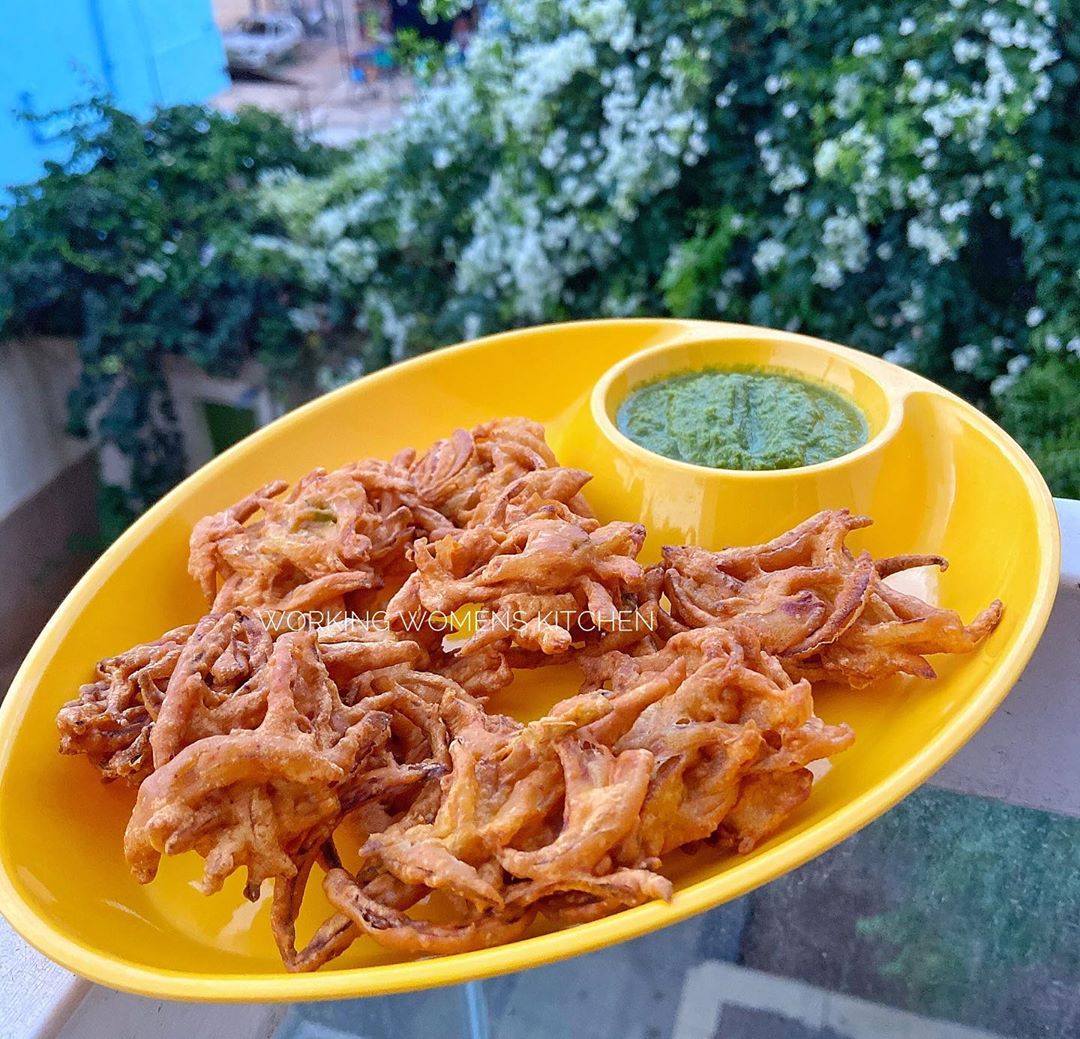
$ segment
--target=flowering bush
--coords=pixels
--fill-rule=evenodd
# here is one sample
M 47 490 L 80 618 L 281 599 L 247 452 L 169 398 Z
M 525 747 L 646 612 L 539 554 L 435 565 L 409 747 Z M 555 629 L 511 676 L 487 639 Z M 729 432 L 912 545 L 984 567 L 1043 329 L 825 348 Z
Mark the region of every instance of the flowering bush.
M 363 333 L 364 350 L 324 364 L 323 385 L 444 343 L 517 324 L 590 315 L 671 312 L 787 327 L 845 341 L 926 373 L 1004 418 L 1041 459 L 1058 492 L 1080 494 L 1080 445 L 1048 415 L 1032 427 L 1032 406 L 1050 383 L 1072 389 L 1052 398 L 1075 401 L 1080 380 L 1080 141 L 1078 137 L 1080 33 L 1073 17 L 1046 0 L 942 0 L 884 5 L 821 0 L 801 4 L 646 0 L 501 0 L 492 4 L 464 61 L 420 92 L 397 131 L 361 146 L 353 160 L 323 179 L 279 172 L 265 179 L 260 203 L 284 231 L 252 243 L 263 262 L 291 265 L 308 298 L 292 319 L 304 331 L 346 317 Z
M 890 5 L 851 0 L 681 0 L 491 0 L 467 55 L 434 75 L 429 53 L 424 83 L 396 130 L 361 144 L 348 159 L 303 140 L 269 114 L 246 113 L 238 121 L 197 108 L 164 111 L 145 127 L 109 108 L 82 133 L 73 162 L 21 192 L 0 227 L 0 324 L 4 331 L 55 330 L 79 335 L 84 377 L 72 404 L 75 429 L 94 427 L 132 461 L 126 503 L 139 509 L 177 479 L 184 468 L 159 358 L 179 352 L 212 371 L 231 371 L 255 355 L 284 381 L 326 388 L 407 355 L 515 325 L 585 316 L 672 313 L 780 326 L 839 340 L 913 367 L 959 392 L 1004 422 L 1036 458 L 1057 493 L 1080 496 L 1080 28 L 1068 0 L 902 0 Z M 444 15 L 461 0 L 431 0 Z

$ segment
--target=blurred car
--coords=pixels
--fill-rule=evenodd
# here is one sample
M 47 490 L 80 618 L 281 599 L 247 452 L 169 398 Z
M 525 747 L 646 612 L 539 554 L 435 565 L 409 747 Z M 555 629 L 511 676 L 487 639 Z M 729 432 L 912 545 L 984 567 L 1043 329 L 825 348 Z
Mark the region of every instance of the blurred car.
M 290 0 L 288 6 L 289 12 L 301 22 L 306 36 L 325 36 L 329 28 L 324 0 Z
M 299 45 L 305 34 L 300 20 L 290 15 L 274 14 L 256 14 L 243 19 L 231 30 L 222 36 L 230 69 L 245 71 L 262 71 L 283 59 Z

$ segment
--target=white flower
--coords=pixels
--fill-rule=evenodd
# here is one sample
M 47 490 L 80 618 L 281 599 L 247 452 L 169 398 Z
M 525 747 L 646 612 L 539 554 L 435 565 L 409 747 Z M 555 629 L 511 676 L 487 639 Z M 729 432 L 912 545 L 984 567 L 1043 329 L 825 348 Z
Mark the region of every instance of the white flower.
M 931 185 L 929 177 L 925 174 L 920 174 L 907 185 L 907 196 L 914 202 L 932 204 L 936 201 L 937 196 Z
M 956 60 L 961 63 L 965 63 L 973 60 L 979 57 L 981 53 L 981 48 L 974 42 L 962 37 L 954 42 L 953 47 L 953 53 Z
M 1009 390 L 1017 382 L 1017 376 L 1012 374 L 1004 374 L 998 376 L 991 382 L 990 391 L 993 396 L 1000 396 Z
M 784 82 L 780 75 L 770 74 L 765 81 L 765 89 L 768 94 L 773 95 L 780 91 L 784 85 Z
M 766 274 L 779 267 L 783 261 L 787 251 L 786 247 L 778 240 L 770 238 L 759 243 L 752 257 L 752 263 L 760 274 Z
M 312 235 L 317 240 L 323 242 L 330 242 L 340 238 L 345 233 L 348 223 L 347 217 L 341 209 L 335 208 L 325 210 L 319 214 L 311 224 Z
M 309 308 L 291 308 L 288 312 L 289 319 L 294 328 L 303 333 L 312 333 L 317 331 L 321 324 L 318 314 Z
M 911 364 L 914 360 L 914 354 L 910 347 L 906 344 L 900 344 L 881 355 L 883 359 L 891 363 L 903 366 Z
M 970 202 L 966 199 L 962 200 L 958 200 L 942 205 L 940 209 L 940 214 L 943 221 L 949 224 L 953 223 L 959 218 L 967 215 L 970 211 Z
M 1027 312 L 1025 320 L 1028 327 L 1033 328 L 1042 323 L 1046 316 L 1044 309 L 1040 307 L 1033 307 Z
M 914 33 L 917 28 L 917 24 L 914 18 L 909 17 L 905 17 L 899 22 L 898 31 L 901 36 L 908 36 Z
M 401 315 L 397 314 L 389 298 L 378 292 L 369 292 L 367 298 L 368 308 L 378 312 L 381 330 L 388 343 L 391 358 L 397 362 L 405 357 L 410 332 L 417 320 L 415 315 Z
M 326 263 L 343 279 L 350 284 L 363 284 L 377 268 L 377 249 L 374 242 L 369 238 L 356 239 L 343 238 L 333 244 L 326 253 Z
M 815 171 L 819 177 L 828 176 L 836 166 L 840 158 L 841 150 L 837 141 L 833 139 L 827 139 L 818 146 L 813 160 Z
M 955 253 L 949 241 L 939 228 L 933 226 L 920 219 L 913 219 L 908 223 L 906 235 L 908 244 L 914 248 L 925 251 L 930 264 L 937 266 L 946 260 L 955 260 Z
M 1066 344 L 1066 350 L 1079 357 L 1080 357 L 1080 336 L 1070 339 Z
M 587 30 L 592 38 L 598 42 L 607 43 L 616 53 L 622 53 L 632 44 L 634 35 L 634 19 L 623 0 L 591 0 L 591 2 L 567 3 L 567 9 L 576 23 Z
M 864 268 L 868 259 L 869 241 L 865 228 L 855 215 L 842 210 L 825 219 L 823 226 L 822 243 L 831 257 L 843 271 L 856 272 Z
M 836 289 L 843 283 L 843 272 L 839 264 L 832 258 L 822 258 L 817 261 L 811 280 L 827 289 Z
M 778 194 L 803 187 L 808 181 L 808 173 L 796 164 L 790 164 L 777 171 L 770 184 L 772 190 Z
M 1030 364 L 1030 359 L 1027 355 L 1018 354 L 1009 359 L 1007 363 L 1007 371 L 1010 375 L 1017 376 L 1023 372 Z
M 855 41 L 852 47 L 852 52 L 853 56 L 858 57 L 880 53 L 882 46 L 882 42 L 880 36 L 876 34 L 871 34 L 860 38 Z
M 924 105 L 934 94 L 936 86 L 936 81 L 928 77 L 923 76 L 918 78 L 910 90 L 908 95 L 910 100 L 917 105 Z
M 1062 340 L 1057 334 L 1051 333 L 1045 336 L 1044 344 L 1046 349 L 1051 352 L 1060 352 L 1062 345 Z
M 854 114 L 858 106 L 861 94 L 858 77 L 853 74 L 843 74 L 837 78 L 834 85 L 833 108 L 838 117 L 845 119 Z
M 781 112 L 784 117 L 790 119 L 794 117 L 799 112 L 799 105 L 794 101 L 787 101 L 782 107 Z
M 720 93 L 716 96 L 715 103 L 718 108 L 727 108 L 731 103 L 732 99 L 737 91 L 737 84 L 733 81 L 729 81 Z
M 976 344 L 967 344 L 953 351 L 952 360 L 954 368 L 960 372 L 973 372 L 980 358 L 980 350 Z
M 659 60 L 662 69 L 669 78 L 674 74 L 674 67 L 681 58 L 688 53 L 688 49 L 682 38 L 676 35 L 667 38 L 662 49 Z
M 504 127 L 512 127 L 518 134 L 528 135 L 541 123 L 548 111 L 547 99 L 565 86 L 578 72 L 596 68 L 596 54 L 592 44 L 585 32 L 577 29 L 550 42 L 531 44 L 521 47 L 517 56 L 517 66 L 508 95 L 503 99 L 499 114 Z
M 164 282 L 167 276 L 164 268 L 157 261 L 151 260 L 142 260 L 134 267 L 134 272 L 138 278 L 148 278 L 160 282 Z
M 700 133 L 696 132 L 691 134 L 687 141 L 687 148 L 693 157 L 699 157 L 705 155 L 708 149 L 706 138 Z M 690 161 L 688 156 L 685 161 Z
M 540 152 L 538 158 L 540 163 L 545 169 L 552 170 L 558 166 L 566 154 L 567 148 L 568 134 L 565 128 L 557 127 L 548 138 Z

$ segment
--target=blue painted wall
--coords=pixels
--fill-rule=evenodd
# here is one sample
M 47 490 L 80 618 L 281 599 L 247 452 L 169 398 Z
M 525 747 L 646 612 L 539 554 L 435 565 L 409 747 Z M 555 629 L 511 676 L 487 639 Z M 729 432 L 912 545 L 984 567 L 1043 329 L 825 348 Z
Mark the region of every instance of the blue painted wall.
M 30 125 L 17 118 L 17 111 L 28 110 L 42 114 L 62 109 L 95 93 L 108 93 L 120 108 L 143 117 L 157 106 L 204 101 L 228 85 L 222 41 L 211 14 L 210 0 L 17 0 L 0 4 L 0 203 L 8 186 L 29 182 L 37 178 L 46 159 L 65 159 L 67 146 L 55 138 L 56 127 Z

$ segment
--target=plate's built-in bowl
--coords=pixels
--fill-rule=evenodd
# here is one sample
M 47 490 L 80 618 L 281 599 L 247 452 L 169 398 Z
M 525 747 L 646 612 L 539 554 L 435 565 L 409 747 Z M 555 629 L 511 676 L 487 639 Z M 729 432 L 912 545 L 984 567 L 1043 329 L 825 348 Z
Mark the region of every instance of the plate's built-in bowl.
M 814 340 L 762 330 L 741 329 L 737 334 L 674 340 L 633 354 L 613 366 L 595 383 L 588 419 L 612 446 L 592 464 L 599 478 L 603 468 L 618 496 L 612 505 L 627 515 L 641 516 L 650 531 L 650 548 L 691 542 L 709 545 L 751 543 L 761 540 L 763 516 L 777 531 L 819 510 L 857 502 L 864 491 L 874 485 L 885 457 L 903 425 L 903 402 L 910 385 L 890 374 L 896 370 L 869 356 L 848 350 L 825 350 Z M 660 456 L 626 438 L 615 425 L 619 406 L 636 387 L 667 376 L 705 369 L 765 369 L 790 373 L 831 388 L 856 404 L 866 420 L 869 439 L 856 450 L 831 460 L 797 469 L 742 471 L 709 468 Z
M 0 711 L 0 910 L 20 933 L 54 960 L 103 984 L 159 996 L 213 1000 L 291 1000 L 394 992 L 526 968 L 632 937 L 728 900 L 781 874 L 849 835 L 910 791 L 962 745 L 1006 694 L 1033 650 L 1052 606 L 1058 567 L 1058 534 L 1051 499 L 1036 469 L 1010 438 L 979 412 L 924 380 L 854 351 L 797 335 L 716 323 L 646 320 L 589 322 L 508 333 L 436 353 L 375 374 L 300 409 L 252 436 L 201 470 L 150 511 L 107 552 L 66 600 L 30 652 Z M 588 495 L 602 517 L 641 520 L 651 528 L 644 558 L 653 560 L 664 542 L 693 541 L 708 547 L 768 539 L 819 508 L 848 507 L 871 514 L 877 523 L 851 540 L 879 554 L 932 551 L 951 558 L 935 594 L 968 618 L 997 596 L 1008 605 L 1000 629 L 972 656 L 941 660 L 936 683 L 893 681 L 860 693 L 823 689 L 815 699 L 825 720 L 852 722 L 858 742 L 841 756 L 781 832 L 747 857 L 673 856 L 665 865 L 678 883 L 673 903 L 651 903 L 592 923 L 483 951 L 404 963 L 364 939 L 331 966 L 311 975 L 285 975 L 270 939 L 267 903 L 245 903 L 238 875 L 217 895 L 206 899 L 191 888 L 201 866 L 194 854 L 166 860 L 156 881 L 142 888 L 131 879 L 122 855 L 122 834 L 133 799 L 131 790 L 101 784 L 86 761 L 59 756 L 54 719 L 58 707 L 90 676 L 94 661 L 198 616 L 204 606 L 184 567 L 192 523 L 273 478 L 294 479 L 316 466 L 336 466 L 365 455 L 388 457 L 407 444 L 422 447 L 454 428 L 513 413 L 543 421 L 559 459 L 597 474 Z M 681 367 L 746 363 L 791 368 L 846 389 L 868 414 L 869 443 L 842 458 L 800 470 L 750 474 L 708 470 L 658 458 L 621 438 L 609 421 L 619 394 L 639 379 Z M 526 718 L 577 688 L 577 673 L 571 665 L 523 674 L 494 706 Z M 301 939 L 328 910 L 314 884 L 300 921 Z

